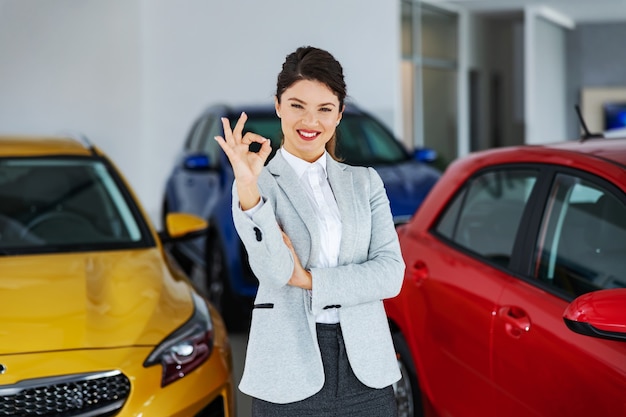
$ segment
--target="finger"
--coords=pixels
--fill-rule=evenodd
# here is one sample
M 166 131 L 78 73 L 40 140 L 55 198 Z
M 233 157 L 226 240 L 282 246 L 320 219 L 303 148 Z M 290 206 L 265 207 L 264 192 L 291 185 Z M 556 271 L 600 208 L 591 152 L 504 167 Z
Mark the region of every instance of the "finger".
M 248 132 L 243 136 L 242 141 L 247 142 L 248 144 L 252 142 L 257 142 L 262 144 L 264 141 L 268 140 L 268 139 L 260 135 L 253 132 Z
M 244 112 L 242 112 L 233 130 L 233 136 L 237 139 L 241 140 L 242 136 L 243 129 L 246 121 L 247 121 L 247 114 Z
M 266 139 L 265 142 L 261 143 L 261 147 L 258 153 L 260 157 L 264 160 L 268 158 L 272 151 L 271 142 L 269 139 Z
M 243 137 L 241 141 L 244 144 L 249 145 L 252 143 L 257 143 L 261 146 L 257 146 L 256 149 L 260 149 L 260 148 L 267 140 L 268 142 L 270 141 L 266 138 L 262 136 L 252 132 L 247 132 Z M 252 152 L 257 152 L 256 150 Z
M 232 147 L 229 146 L 223 137 L 219 136 L 215 136 L 214 138 L 219 145 L 230 160 L 233 152 Z
M 230 122 L 226 117 L 222 117 L 221 120 L 223 126 L 224 134 L 225 141 L 230 144 L 234 145 L 233 132 L 231 128 Z

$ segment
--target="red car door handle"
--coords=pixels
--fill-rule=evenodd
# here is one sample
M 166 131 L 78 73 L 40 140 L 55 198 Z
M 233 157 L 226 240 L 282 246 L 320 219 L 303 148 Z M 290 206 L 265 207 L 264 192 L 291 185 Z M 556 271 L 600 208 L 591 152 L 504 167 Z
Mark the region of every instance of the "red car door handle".
M 519 338 L 524 333 L 529 332 L 531 324 L 530 319 L 526 312 L 519 307 L 513 306 L 502 306 L 499 311 L 499 317 L 503 320 L 506 332 L 515 338 Z
M 428 268 L 424 262 L 419 260 L 414 262 L 412 266 L 407 271 L 408 275 L 414 283 L 418 284 L 418 285 L 422 283 L 429 275 Z

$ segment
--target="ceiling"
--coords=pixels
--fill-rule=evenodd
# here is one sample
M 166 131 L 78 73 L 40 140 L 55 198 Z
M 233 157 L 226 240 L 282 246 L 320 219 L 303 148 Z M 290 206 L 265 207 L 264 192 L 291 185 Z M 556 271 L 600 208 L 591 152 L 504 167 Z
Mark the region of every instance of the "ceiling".
M 546 7 L 572 21 L 578 23 L 626 22 L 626 0 L 439 0 L 435 0 L 431 2 L 455 5 L 476 12 L 495 13 L 519 11 L 523 10 L 525 6 Z

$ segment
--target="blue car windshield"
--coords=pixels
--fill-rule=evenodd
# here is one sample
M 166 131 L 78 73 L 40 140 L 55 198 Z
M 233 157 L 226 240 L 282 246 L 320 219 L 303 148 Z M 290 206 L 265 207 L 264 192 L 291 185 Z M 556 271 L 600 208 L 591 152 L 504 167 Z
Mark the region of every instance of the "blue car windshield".
M 410 155 L 389 131 L 380 122 L 366 115 L 354 114 L 345 114 L 337 130 L 337 155 L 342 158 L 344 162 L 350 165 L 373 166 L 396 164 L 410 159 Z M 249 114 L 245 130 L 253 132 L 270 139 L 274 150 L 279 149 L 282 139 L 282 133 L 279 119 L 273 115 L 261 115 Z M 231 126 L 235 124 L 237 120 L 232 117 Z
M 49 157 L 45 158 L 0 158 L 0 253 L 31 253 L 118 249 L 144 246 L 151 243 L 151 238 L 147 237 L 146 229 L 134 207 L 102 161 L 88 158 Z
M 377 121 L 370 117 L 358 115 L 345 115 L 340 124 L 337 130 L 337 154 L 343 158 L 346 163 L 352 165 L 373 166 L 391 164 L 396 164 L 411 158 L 403 147 L 388 130 Z

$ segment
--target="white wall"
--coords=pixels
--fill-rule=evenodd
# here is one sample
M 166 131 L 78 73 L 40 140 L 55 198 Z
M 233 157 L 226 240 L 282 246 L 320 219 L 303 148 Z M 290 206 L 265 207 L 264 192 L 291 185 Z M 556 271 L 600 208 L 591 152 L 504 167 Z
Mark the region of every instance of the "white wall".
M 359 0 L 319 0 L 315 2 L 284 0 L 225 0 L 168 0 L 0 0 L 0 133 L 54 133 L 63 129 L 79 130 L 107 152 L 125 173 L 153 218 L 157 219 L 164 182 L 173 160 L 193 120 L 207 104 L 218 102 L 271 102 L 277 74 L 286 55 L 302 45 L 313 45 L 329 50 L 343 64 L 349 96 L 392 126 L 399 108 L 399 1 L 363 3 Z
M 534 144 L 559 141 L 567 139 L 566 119 L 567 121 L 566 96 L 567 67 L 566 62 L 566 31 L 573 27 L 573 23 L 549 9 L 528 7 L 525 11 L 525 99 L 526 144 Z
M 0 5 L 0 131 L 4 133 L 57 133 L 69 129 L 86 133 L 92 141 L 114 156 L 117 162 L 132 178 L 137 179 L 139 172 L 135 159 L 140 150 L 141 130 L 140 110 L 141 98 L 141 52 L 139 33 L 139 8 L 137 2 L 111 1 L 53 1 L 1 0 Z

